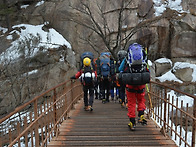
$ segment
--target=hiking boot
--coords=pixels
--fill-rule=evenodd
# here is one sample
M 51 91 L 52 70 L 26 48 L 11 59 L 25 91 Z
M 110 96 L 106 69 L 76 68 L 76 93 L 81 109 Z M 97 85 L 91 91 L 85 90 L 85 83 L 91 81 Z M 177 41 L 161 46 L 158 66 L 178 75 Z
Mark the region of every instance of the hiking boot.
M 136 126 L 136 124 L 133 124 L 131 121 L 128 125 L 129 129 L 132 131 L 134 131 Z
M 128 103 L 126 103 L 126 109 L 128 109 Z
M 85 111 L 89 111 L 89 107 L 87 106 L 85 106 L 84 109 Z
M 143 125 L 147 125 L 147 121 L 144 117 L 144 115 L 141 115 L 138 119 L 138 123 L 139 123 Z
M 105 104 L 106 103 L 106 99 L 102 99 L 102 103 Z
M 136 126 L 135 118 L 130 118 L 130 124 L 129 122 L 128 126 L 131 131 L 134 131 Z
M 122 103 L 122 99 L 119 99 L 119 103 L 121 104 Z
M 123 101 L 121 104 L 122 109 L 123 108 L 125 107 L 125 103 Z
M 89 111 L 93 111 L 93 110 L 92 106 L 90 106 L 88 107 Z

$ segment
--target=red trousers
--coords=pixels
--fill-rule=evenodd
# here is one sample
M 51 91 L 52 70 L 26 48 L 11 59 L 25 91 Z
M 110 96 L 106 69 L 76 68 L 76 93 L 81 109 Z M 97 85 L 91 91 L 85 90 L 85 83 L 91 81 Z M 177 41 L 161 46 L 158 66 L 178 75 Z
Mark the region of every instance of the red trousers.
M 127 85 L 125 86 L 131 90 L 131 92 L 126 89 L 127 98 L 128 104 L 128 112 L 127 114 L 129 118 L 135 118 L 136 116 L 135 112 L 136 108 L 136 102 L 137 104 L 137 111 L 144 111 L 146 108 L 145 104 L 145 100 L 144 96 L 145 98 L 145 85 L 134 86 L 130 85 Z M 144 90 L 142 93 L 136 91 L 141 91 L 143 88 Z M 134 92 L 132 91 L 137 90 Z

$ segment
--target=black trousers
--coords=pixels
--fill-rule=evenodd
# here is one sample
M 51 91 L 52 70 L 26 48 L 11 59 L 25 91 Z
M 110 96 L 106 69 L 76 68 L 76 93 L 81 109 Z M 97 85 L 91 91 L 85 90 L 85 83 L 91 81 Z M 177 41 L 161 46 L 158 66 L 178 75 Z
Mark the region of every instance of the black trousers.
M 107 79 L 103 79 L 102 81 L 101 79 L 100 87 L 102 95 L 102 98 L 105 99 L 107 100 L 105 101 L 109 101 L 110 89 L 110 81 Z
M 84 96 L 84 105 L 87 106 L 93 106 L 94 96 L 94 85 L 85 85 L 83 86 Z

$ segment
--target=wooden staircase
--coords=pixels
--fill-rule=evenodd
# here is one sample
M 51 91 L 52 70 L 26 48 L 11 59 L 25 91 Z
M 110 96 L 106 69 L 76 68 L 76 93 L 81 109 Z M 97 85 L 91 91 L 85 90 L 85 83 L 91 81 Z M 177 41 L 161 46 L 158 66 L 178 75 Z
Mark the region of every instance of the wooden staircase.
M 103 105 L 100 100 L 94 100 L 94 107 L 93 105 L 94 110 L 92 112 L 84 111 L 83 106 L 83 101 L 81 100 L 75 107 L 75 109 L 71 111 L 70 119 L 65 120 L 62 124 L 59 130 L 59 135 L 52 139 L 48 146 L 50 147 L 69 146 L 67 147 L 76 146 L 118 146 L 159 146 L 176 147 L 175 143 L 171 140 L 161 134 L 160 129 L 155 126 L 154 122 L 148 119 L 148 125 L 146 126 L 139 124 L 136 125 L 136 131 L 130 131 L 127 125 L 129 122 L 127 115 L 127 109 L 121 107 L 119 103 L 112 101 Z

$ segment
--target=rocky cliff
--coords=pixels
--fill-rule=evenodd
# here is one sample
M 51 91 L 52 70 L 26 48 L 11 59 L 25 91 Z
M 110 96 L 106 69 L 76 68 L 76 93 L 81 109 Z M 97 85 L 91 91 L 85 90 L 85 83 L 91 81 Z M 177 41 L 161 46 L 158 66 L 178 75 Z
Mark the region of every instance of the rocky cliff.
M 20 60 L 16 61 L 5 68 L 3 64 L 0 65 L 1 69 L 1 83 L 2 87 L 0 101 L 1 114 L 7 113 L 23 102 L 27 101 L 34 96 L 51 87 L 63 81 L 67 80 L 70 76 L 76 72 L 80 54 L 84 51 L 92 51 L 97 57 L 100 52 L 106 49 L 103 39 L 99 37 L 96 33 L 82 25 L 77 20 L 90 24 L 91 22 L 87 16 L 75 9 L 80 7 L 81 1 L 79 0 L 65 0 L 61 1 L 43 0 L 39 2 L 35 1 L 24 1 L 10 0 L 5 3 L 5 1 L 1 0 L 0 4 L 4 5 L 8 8 L 13 7 L 12 12 L 5 15 L 0 15 L 0 26 L 5 28 L 19 24 L 30 24 L 35 25 L 46 24 L 43 28 L 46 32 L 51 28 L 53 28 L 58 32 L 71 44 L 71 48 L 67 48 L 66 46 L 61 46 L 57 48 L 48 48 L 46 52 L 42 52 L 41 47 L 39 53 L 27 60 L 21 57 Z M 180 61 L 186 61 L 195 64 L 196 50 L 196 6 L 195 0 L 182 0 L 179 4 L 173 3 L 178 1 L 158 0 L 128 0 L 129 4 L 125 12 L 123 10 L 123 30 L 121 34 L 125 35 L 134 29 L 139 24 L 144 23 L 140 29 L 139 27 L 134 35 L 130 38 L 130 42 L 137 41 L 141 43 L 149 49 L 148 54 L 149 58 L 152 62 L 161 57 L 166 57 L 172 60 L 173 63 Z M 100 22 L 100 24 L 103 23 L 98 12 L 100 8 L 107 19 L 107 26 L 109 26 L 111 34 L 115 34 L 119 24 L 118 19 L 121 6 L 120 5 L 119 0 L 100 0 L 98 5 L 96 0 L 89 1 L 85 1 L 93 11 L 95 16 Z M 11 43 L 19 37 L 16 33 L 12 33 L 12 39 L 6 38 L 15 30 L 21 31 L 22 28 L 12 28 L 7 31 L 0 29 L 0 53 L 2 53 L 11 46 Z M 157 65 L 160 63 L 155 63 L 155 76 L 161 75 L 165 70 L 170 68 L 169 65 Z M 24 78 L 22 75 L 34 70 L 38 70 L 36 73 L 28 74 L 28 78 Z M 111 47 L 114 48 L 113 43 L 116 42 L 115 37 L 111 36 Z M 191 72 L 191 69 L 183 69 L 182 73 L 187 73 Z M 182 79 L 183 77 L 176 72 L 176 75 Z M 175 9 L 176 4 L 179 9 Z M 5 82 L 6 79 L 10 79 L 9 80 Z M 61 60 L 63 57 L 65 60 Z

